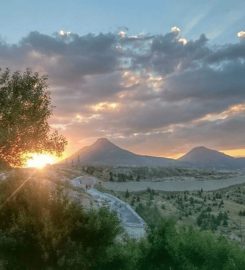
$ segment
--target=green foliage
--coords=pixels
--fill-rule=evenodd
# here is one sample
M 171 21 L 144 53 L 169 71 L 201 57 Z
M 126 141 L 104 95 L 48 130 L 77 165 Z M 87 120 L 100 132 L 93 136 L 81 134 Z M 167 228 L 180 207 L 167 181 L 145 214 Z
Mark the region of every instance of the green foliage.
M 129 198 L 130 196 L 130 192 L 129 194 L 128 188 L 125 193 L 125 198 Z
M 51 101 L 49 92 L 47 90 L 47 77 L 44 76 L 40 77 L 38 73 L 32 73 L 29 69 L 22 73 L 18 72 L 11 73 L 8 69 L 1 71 L 0 69 L 0 160 L 2 160 L 8 164 L 15 166 L 20 166 L 23 162 L 23 155 L 32 152 L 41 152 L 46 151 L 61 154 L 63 151 L 66 143 L 65 139 L 56 132 L 51 132 L 48 120 L 52 113 Z
M 5 265 L 5 269 L 48 269 L 49 266 L 52 269 L 97 269 L 101 266 L 109 264 L 111 260 L 115 262 L 116 258 L 115 254 L 117 245 L 115 241 L 116 236 L 120 233 L 121 229 L 119 222 L 116 216 L 105 209 L 87 211 L 82 210 L 81 206 L 72 202 L 63 194 L 62 190 L 58 189 L 53 190 L 47 186 L 47 182 L 41 183 L 33 179 L 28 182 L 19 193 L 2 207 L 0 213 L 0 261 Z M 5 181 L 1 186 L 1 202 L 3 202 L 23 181 L 23 177 L 15 176 Z M 115 246 L 114 255 L 110 253 L 112 246 Z
M 148 235 L 148 239 L 140 247 L 140 254 L 138 258 L 138 267 L 135 269 L 142 270 L 158 270 L 162 269 L 185 270 L 206 270 L 210 269 L 221 270 L 240 270 L 244 269 L 245 261 L 245 252 L 235 245 L 223 238 L 219 238 L 208 232 L 200 232 L 191 228 L 182 227 L 178 227 L 172 222 L 163 222 L 157 227 L 151 229 Z
M 140 202 L 137 206 L 136 208 L 136 212 L 145 220 L 147 224 L 151 225 L 158 224 L 162 219 L 161 220 L 161 215 L 159 210 L 156 205 L 144 205 L 144 204 Z M 150 200 L 149 202 L 151 202 Z
M 245 210 L 240 210 L 239 212 L 239 216 L 245 216 Z
M 12 199 L 3 204 L 6 200 L 23 182 L 26 176 L 16 173 L 11 176 L 7 181 L 3 181 L 0 186 L 0 269 L 7 270 L 25 270 L 29 269 L 42 270 L 62 269 L 108 270 L 112 269 L 125 270 L 200 270 L 214 269 L 219 270 L 243 270 L 245 263 L 245 252 L 236 245 L 223 238 L 216 236 L 210 232 L 194 230 L 193 228 L 177 226 L 173 221 L 165 221 L 161 220 L 156 206 L 146 207 L 139 201 L 137 209 L 144 219 L 155 220 L 149 226 L 146 238 L 136 241 L 123 237 L 121 227 L 117 217 L 106 209 L 102 208 L 98 210 L 83 210 L 80 205 L 69 200 L 61 188 L 56 188 L 48 181 L 41 180 L 37 176 L 33 177 Z M 219 218 L 223 220 L 225 213 L 220 213 Z
M 211 213 L 210 208 L 206 208 L 208 209 L 201 211 L 197 218 L 197 225 L 200 226 L 201 229 L 209 230 L 213 230 L 214 231 L 221 225 L 227 226 L 228 224 L 228 216 L 226 212 L 219 212 L 218 215 L 215 215 Z

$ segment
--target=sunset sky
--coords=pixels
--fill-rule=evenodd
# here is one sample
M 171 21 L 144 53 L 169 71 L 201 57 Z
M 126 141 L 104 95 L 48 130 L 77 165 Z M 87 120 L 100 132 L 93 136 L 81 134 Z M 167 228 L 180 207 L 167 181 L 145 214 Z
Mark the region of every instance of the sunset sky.
M 28 67 L 43 74 L 49 74 L 49 84 L 53 102 L 56 107 L 50 123 L 68 138 L 69 143 L 66 155 L 94 141 L 99 137 L 106 137 L 120 146 L 141 154 L 176 157 L 196 146 L 203 145 L 237 156 L 245 156 L 245 7 L 244 0 L 213 0 L 207 1 L 187 0 L 183 1 L 137 0 L 124 0 L 54 1 L 8 0 L 0 4 L 0 68 L 8 67 L 12 70 L 23 70 Z

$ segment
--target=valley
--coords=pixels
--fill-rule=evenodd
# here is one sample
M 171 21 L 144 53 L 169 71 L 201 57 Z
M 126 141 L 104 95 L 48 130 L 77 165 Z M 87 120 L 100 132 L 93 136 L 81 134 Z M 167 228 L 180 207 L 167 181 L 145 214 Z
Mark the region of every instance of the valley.
M 83 167 L 79 168 L 53 168 L 54 171 L 63 177 L 63 186 L 73 191 L 74 197 L 89 208 L 105 206 L 120 213 L 122 205 L 128 204 L 144 221 L 147 225 L 156 224 L 162 219 L 172 219 L 180 225 L 192 226 L 201 230 L 208 230 L 212 231 L 216 234 L 224 236 L 239 243 L 240 245 L 244 245 L 245 233 L 245 175 L 241 172 L 227 172 L 209 171 L 210 180 L 207 175 L 209 172 L 193 170 L 193 175 L 189 169 L 188 172 L 189 176 L 177 177 L 174 170 L 172 175 L 168 172 L 168 176 L 163 176 L 162 180 L 154 180 L 154 177 L 148 181 L 144 179 L 139 179 L 136 181 L 109 181 L 105 176 L 110 175 L 111 171 L 115 172 L 116 168 L 93 167 L 92 175 L 87 173 L 88 167 Z M 124 227 L 131 237 L 135 231 L 141 235 L 140 229 L 132 230 L 133 227 L 127 226 L 124 222 Z M 127 168 L 127 172 L 144 170 L 144 168 Z M 118 215 L 122 223 L 125 217 Z M 53 180 L 57 182 L 57 175 Z M 137 228 L 142 228 L 141 225 Z
M 182 163 L 178 163 L 161 166 L 145 166 L 127 166 L 122 162 L 125 152 L 105 139 L 101 139 L 86 150 L 82 160 L 90 160 L 91 164 L 83 165 L 73 159 L 69 159 L 59 164 L 49 166 L 44 170 L 37 171 L 39 180 L 51 186 L 61 188 L 69 198 L 81 205 L 85 209 L 97 209 L 104 207 L 116 213 L 126 234 L 132 238 L 142 238 L 145 234 L 145 229 L 152 224 L 156 225 L 163 219 L 171 219 L 180 225 L 192 226 L 201 230 L 210 230 L 244 245 L 245 207 L 245 173 L 243 169 L 216 169 L 212 167 L 206 168 L 187 166 Z M 194 158 L 207 164 L 211 164 L 209 154 L 198 158 L 195 153 Z M 105 156 L 108 164 L 97 165 L 92 160 L 99 158 L 103 161 Z M 215 151 L 216 163 L 220 156 Z M 112 159 L 117 165 L 108 165 Z M 20 169 L 26 171 L 29 175 L 29 169 Z M 220 154 L 223 162 L 224 154 Z M 137 155 L 133 154 L 134 158 L 138 159 Z M 204 150 L 200 147 L 197 151 Z

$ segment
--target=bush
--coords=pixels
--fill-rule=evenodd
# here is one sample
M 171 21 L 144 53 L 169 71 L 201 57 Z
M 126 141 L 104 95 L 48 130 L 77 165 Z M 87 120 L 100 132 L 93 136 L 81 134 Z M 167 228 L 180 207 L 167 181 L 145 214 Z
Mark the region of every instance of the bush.
M 240 270 L 244 269 L 245 261 L 245 252 L 236 245 L 221 237 L 217 237 L 208 232 L 202 232 L 186 227 L 178 227 L 171 221 L 165 221 L 158 226 L 150 230 L 147 240 L 141 246 L 136 269 L 141 270 L 154 270 L 165 269 L 182 270 L 199 269 L 206 270 L 210 269 L 221 270 Z

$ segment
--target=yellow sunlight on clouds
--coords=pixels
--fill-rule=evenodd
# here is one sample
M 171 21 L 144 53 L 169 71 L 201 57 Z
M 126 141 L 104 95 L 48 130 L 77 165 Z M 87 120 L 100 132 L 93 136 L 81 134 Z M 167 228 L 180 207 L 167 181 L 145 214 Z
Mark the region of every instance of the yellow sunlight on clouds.
M 99 103 L 98 103 L 94 105 L 91 106 L 91 109 L 96 112 L 105 111 L 109 111 L 117 109 L 119 106 L 119 104 L 118 103 L 108 102 L 101 102 Z
M 230 155 L 236 157 L 245 157 L 245 148 L 241 148 L 243 149 L 237 149 L 227 150 L 221 151 L 224 153 L 228 155 Z

